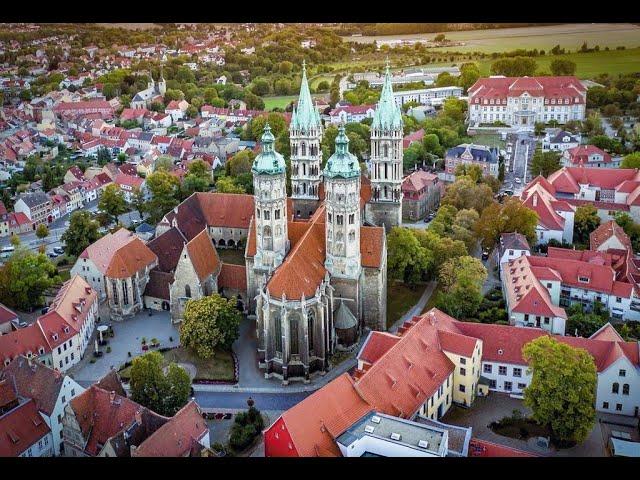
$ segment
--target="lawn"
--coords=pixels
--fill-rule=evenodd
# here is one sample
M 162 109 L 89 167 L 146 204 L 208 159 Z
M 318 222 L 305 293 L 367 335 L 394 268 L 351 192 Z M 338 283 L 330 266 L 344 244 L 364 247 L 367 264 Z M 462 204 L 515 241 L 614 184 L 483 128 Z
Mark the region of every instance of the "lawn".
M 279 108 L 284 109 L 293 101 L 297 101 L 299 95 L 289 95 L 285 96 L 268 96 L 262 97 L 265 104 L 265 110 L 269 111 L 275 108 Z M 316 98 L 323 97 L 325 94 L 313 94 L 311 98 Z
M 437 284 L 433 291 L 431 296 L 427 302 L 425 306 L 425 307 L 421 313 L 423 314 L 430 310 L 430 309 L 435 307 L 436 299 L 438 295 L 438 294 L 441 290 L 441 288 L 440 284 Z
M 240 249 L 232 249 L 218 248 L 217 252 L 222 262 L 230 264 L 239 265 L 245 265 L 244 248 Z
M 471 136 L 472 140 L 474 144 L 484 145 L 492 147 L 496 146 L 500 149 L 504 149 L 506 141 L 501 140 L 500 135 L 496 134 L 485 133 L 481 133 Z
M 479 51 L 488 53 L 520 49 L 540 49 L 549 50 L 558 44 L 563 48 L 574 50 L 578 48 L 586 41 L 589 46 L 599 45 L 603 49 L 606 45 L 614 49 L 618 46 L 633 47 L 640 47 L 640 27 L 632 24 L 603 24 L 569 24 L 512 28 L 445 32 L 446 38 L 455 42 L 465 42 L 464 46 L 453 46 L 428 49 L 437 52 L 444 52 L 451 51 L 468 52 Z M 343 37 L 343 41 L 356 41 L 362 43 L 369 43 L 377 39 L 419 39 L 432 40 L 436 34 L 432 33 L 372 37 L 368 36 L 358 37 Z
M 190 363 L 194 365 L 197 371 L 196 378 L 200 380 L 215 381 L 235 381 L 233 355 L 229 352 L 217 350 L 213 358 L 209 360 L 203 360 L 197 357 L 190 351 L 181 347 L 179 347 L 165 352 L 161 352 L 164 358 L 164 366 L 168 365 L 170 362 L 185 363 Z M 127 366 L 118 372 L 123 381 L 129 381 L 131 366 Z
M 399 319 L 412 307 L 416 304 L 424 291 L 425 285 L 420 283 L 414 288 L 408 286 L 402 283 L 395 283 L 389 282 L 387 289 L 387 328 L 391 327 L 395 322 Z

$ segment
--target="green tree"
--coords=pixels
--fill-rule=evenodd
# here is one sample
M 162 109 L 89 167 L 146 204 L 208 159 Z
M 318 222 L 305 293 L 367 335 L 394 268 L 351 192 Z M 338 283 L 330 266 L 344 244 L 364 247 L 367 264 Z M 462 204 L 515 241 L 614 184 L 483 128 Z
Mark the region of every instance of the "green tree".
M 534 244 L 536 240 L 536 234 L 535 230 L 538 222 L 538 215 L 532 210 L 523 205 L 519 199 L 513 198 L 509 198 L 502 204 L 494 202 L 484 209 L 476 225 L 475 232 L 478 238 L 481 240 L 483 247 L 489 248 L 494 246 L 498 240 L 501 233 L 510 232 L 517 232 L 525 235 L 530 243 Z
M 235 298 L 226 299 L 218 294 L 214 294 L 199 299 L 189 300 L 185 307 L 183 320 L 180 333 L 180 338 L 182 345 L 193 350 L 200 358 L 207 359 L 213 357 L 217 346 L 229 351 L 233 342 L 238 338 L 241 315 L 237 308 Z
M 44 241 L 45 238 L 49 236 L 50 233 L 48 227 L 44 224 L 39 224 L 36 230 L 36 236 L 40 239 Z
M 447 73 L 446 71 L 439 74 L 436 80 L 436 87 L 444 87 L 457 85 L 457 79 L 448 72 Z
M 534 177 L 541 175 L 545 177 L 558 170 L 561 168 L 560 157 L 561 156 L 559 152 L 552 151 L 544 152 L 538 148 L 533 155 L 530 166 L 531 174 Z
M 462 87 L 466 92 L 480 77 L 480 72 L 477 63 L 464 63 L 460 68 L 461 75 L 458 78 L 458 86 Z
M 636 223 L 633 219 L 628 213 L 624 212 L 617 212 L 614 218 L 616 222 L 624 231 L 629 237 L 632 243 L 633 250 L 636 252 L 640 250 L 640 224 Z
M 157 170 L 146 178 L 146 186 L 151 198 L 147 203 L 146 209 L 150 214 L 150 222 L 156 223 L 168 212 L 179 204 L 180 190 L 180 182 L 175 176 L 163 170 Z
M 414 285 L 421 280 L 428 271 L 432 260 L 429 256 L 427 251 L 420 245 L 412 229 L 400 227 L 393 227 L 387 238 L 388 260 L 388 269 L 390 277 L 394 279 L 401 280 L 410 285 Z
M 130 376 L 131 394 L 131 399 L 155 412 L 165 416 L 171 417 L 187 403 L 191 386 L 191 382 L 188 374 L 185 369 L 173 362 L 168 365 L 166 375 L 163 370 L 164 357 L 158 352 L 150 352 L 134 359 L 132 363 Z
M 463 176 L 467 176 L 472 179 L 474 183 L 479 183 L 482 178 L 483 173 L 481 167 L 475 164 L 463 164 L 456 165 L 455 174 L 456 178 Z
M 109 150 L 103 147 L 102 147 L 98 150 L 97 155 L 98 165 L 103 166 L 110 162 L 113 159 Z
M 99 239 L 100 235 L 98 231 L 99 225 L 97 221 L 93 219 L 91 213 L 85 210 L 78 210 L 71 214 L 69 226 L 62 236 L 61 239 L 65 246 L 65 252 L 67 255 L 77 257 L 90 245 Z
M 592 312 L 585 312 L 582 304 L 578 303 L 572 305 L 566 309 L 567 316 L 566 329 L 567 333 L 587 338 L 594 334 L 598 330 L 608 322 L 608 313 L 604 306 L 599 302 L 595 302 L 594 308 Z
M 463 176 L 447 187 L 446 193 L 442 200 L 442 205 L 451 205 L 458 209 L 466 209 L 471 208 L 475 209 L 478 213 L 482 213 L 485 208 L 493 202 L 493 192 L 490 186 L 482 183 L 477 184 L 469 177 Z
M 442 290 L 436 298 L 436 306 L 455 318 L 465 318 L 475 315 L 482 301 L 482 286 L 488 275 L 485 267 L 479 259 L 468 256 L 464 256 L 451 259 L 444 263 L 439 270 L 438 277 Z
M 246 193 L 246 191 L 241 185 L 237 184 L 234 178 L 227 176 L 220 176 L 216 181 L 216 191 L 219 193 L 237 193 L 239 194 Z
M 640 168 L 640 152 L 635 152 L 624 156 L 619 168 L 631 169 L 635 169 Z
M 184 179 L 182 186 L 183 193 L 183 197 L 187 197 L 196 192 L 203 192 L 208 191 L 211 183 L 211 176 L 209 172 L 208 164 L 201 159 L 197 159 L 189 165 L 187 174 Z
M 574 231 L 575 233 L 574 242 L 585 245 L 589 242 L 589 234 L 600 225 L 600 218 L 598 215 L 597 209 L 591 204 L 586 204 L 588 205 L 579 206 L 576 210 L 574 218 Z
M 24 310 L 30 310 L 34 307 L 42 305 L 44 300 L 43 293 L 61 280 L 56 274 L 56 268 L 44 253 L 34 253 L 25 247 L 19 245 L 3 267 L 0 267 L 0 301 L 8 306 Z
M 109 184 L 104 190 L 98 202 L 98 208 L 108 216 L 110 225 L 117 220 L 118 216 L 126 212 L 127 212 L 127 205 L 123 195 L 119 187 L 114 184 Z
M 571 75 L 575 75 L 576 71 L 576 63 L 570 60 L 566 59 L 555 59 L 551 62 L 550 67 L 551 73 L 556 76 Z
M 505 58 L 498 60 L 491 65 L 491 75 L 503 75 L 509 77 L 534 76 L 537 69 L 537 62 L 531 58 L 525 57 L 516 57 L 512 58 Z
M 596 416 L 595 409 L 597 377 L 596 368 L 592 357 L 586 350 L 572 347 L 560 342 L 549 336 L 544 335 L 526 344 L 522 350 L 523 357 L 533 371 L 531 384 L 524 390 L 524 404 L 533 411 L 533 418 L 539 423 L 550 427 L 554 440 L 566 442 L 581 442 L 586 439 L 594 424 Z

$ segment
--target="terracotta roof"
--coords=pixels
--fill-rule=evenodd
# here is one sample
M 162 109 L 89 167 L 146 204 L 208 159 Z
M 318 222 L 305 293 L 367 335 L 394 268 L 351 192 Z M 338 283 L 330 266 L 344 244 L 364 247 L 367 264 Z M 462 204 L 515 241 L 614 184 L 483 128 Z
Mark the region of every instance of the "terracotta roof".
M 472 438 L 469 445 L 469 456 L 472 457 L 538 457 L 538 455 L 511 447 L 497 444 L 476 438 Z
M 608 321 L 606 324 L 588 338 L 595 340 L 600 340 L 618 342 L 623 342 L 624 340 L 611 324 Z
M 201 410 L 194 401 L 190 401 L 167 422 L 158 429 L 139 445 L 134 451 L 132 456 L 137 457 L 182 457 L 187 455 L 190 451 L 194 442 L 199 442 L 209 431 L 206 421 L 203 419 Z
M 0 324 L 2 324 L 10 322 L 14 320 L 18 319 L 18 315 L 3 304 L 0 304 Z
M 308 298 L 314 295 L 326 273 L 325 264 L 325 227 L 324 223 L 325 209 L 323 205 L 312 216 L 309 227 L 294 247 L 290 249 L 282 264 L 277 268 L 267 285 L 270 295 L 276 298 L 280 298 L 284 295 L 288 298 L 301 298 L 303 295 Z
M 375 331 L 371 331 L 362 348 L 358 354 L 357 358 L 370 364 L 374 363 L 394 345 L 400 340 L 400 337 L 392 333 Z
M 148 413 L 160 419 L 169 420 L 152 412 L 129 399 L 113 393 L 113 402 L 111 398 L 111 393 L 93 385 L 78 396 L 72 399 L 69 403 L 74 413 L 86 443 L 85 452 L 92 456 L 97 455 L 108 441 L 122 431 L 132 426 L 136 420 L 136 412 Z
M 206 229 L 205 229 L 188 242 L 185 247 L 196 272 L 198 279 L 202 282 L 208 277 L 213 274 L 217 274 L 221 267 L 221 262 Z
M 538 217 L 538 224 L 550 230 L 564 230 L 565 219 L 557 213 L 553 205 L 555 198 L 538 183 L 524 190 L 521 197 L 524 206 L 534 211 Z
M 86 258 L 92 261 L 101 273 L 105 274 L 113 256 L 117 250 L 138 238 L 134 233 L 124 228 L 122 228 L 112 234 L 110 233 L 102 237 L 88 247 L 81 253 L 80 258 Z
M 62 374 L 33 359 L 30 364 L 28 358 L 21 356 L 12 361 L 0 374 L 0 378 L 4 377 L 5 380 L 15 386 L 19 394 L 24 397 L 34 399 L 38 410 L 50 416 L 53 411 L 65 378 Z
M 158 269 L 163 272 L 174 272 L 185 244 L 186 240 L 177 228 L 172 227 L 154 239 L 147 243 L 147 247 L 158 256 Z
M 137 237 L 120 248 L 114 254 L 104 275 L 109 278 L 129 278 L 142 269 L 152 264 L 158 260 L 157 256 Z
M 339 450 L 334 440 L 349 427 L 367 413 L 373 410 L 358 394 L 353 387 L 353 381 L 348 374 L 344 373 L 281 415 L 286 430 L 298 455 L 302 457 L 329 456 L 340 456 Z M 266 437 L 273 426 L 264 432 Z
M 145 288 L 144 295 L 150 297 L 157 298 L 169 301 L 170 299 L 170 286 L 174 281 L 174 274 L 169 272 L 163 272 L 156 268 L 155 268 L 150 271 L 149 280 Z
M 96 387 L 100 388 L 109 392 L 114 391 L 118 395 L 122 397 L 127 397 L 126 392 L 121 382 L 119 375 L 115 369 L 110 369 L 108 373 L 101 378 L 98 382 L 94 384 Z
M 43 437 L 50 433 L 50 429 L 40 415 L 33 400 L 28 400 L 12 410 L 0 417 L 0 432 L 4 432 L 0 437 L 0 457 L 17 457 Z
M 438 336 L 441 349 L 459 355 L 466 357 L 472 358 L 475 347 L 478 342 L 477 339 L 459 333 L 443 330 L 438 330 Z
M 247 286 L 246 267 L 243 265 L 235 265 L 226 263 L 222 263 L 221 269 L 218 278 L 218 287 L 246 292 L 247 290 Z
M 0 407 L 4 407 L 17 400 L 18 400 L 18 395 L 14 387 L 13 378 L 0 378 Z
M 627 250 L 632 250 L 631 240 L 621 227 L 614 220 L 610 220 L 592 231 L 590 235 L 590 250 L 598 250 L 600 246 L 612 237 L 615 236 Z
M 360 233 L 360 242 L 361 264 L 365 267 L 380 268 L 382 263 L 382 259 L 384 252 L 385 239 L 383 227 L 376 227 L 362 226 Z
M 424 188 L 437 182 L 438 176 L 431 173 L 419 170 L 412 173 L 404 178 L 402 184 L 402 191 L 407 192 L 419 192 Z
M 52 350 L 41 329 L 36 325 L 32 325 L 28 327 L 19 329 L 8 334 L 0 335 L 0 359 L 3 363 L 7 359 L 12 359 L 22 354 L 27 354 L 30 352 L 34 355 L 39 355 L 39 349 L 42 348 L 46 354 Z

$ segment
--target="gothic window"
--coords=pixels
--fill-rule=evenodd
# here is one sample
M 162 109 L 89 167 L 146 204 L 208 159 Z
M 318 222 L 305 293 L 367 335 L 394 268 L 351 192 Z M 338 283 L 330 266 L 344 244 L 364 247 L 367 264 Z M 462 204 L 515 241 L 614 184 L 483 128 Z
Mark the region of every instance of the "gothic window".
M 133 298 L 134 304 L 138 303 L 139 300 L 138 297 L 137 280 L 134 279 L 132 282 Z
M 305 163 L 303 163 L 303 175 L 305 175 L 306 177 L 307 171 L 307 164 Z
M 385 158 L 388 157 L 388 145 L 386 144 L 384 145 L 383 146 L 383 155 Z
M 350 214 L 349 217 L 349 224 L 352 225 L 354 224 L 355 220 L 355 214 Z
M 299 314 L 295 313 L 291 315 L 290 322 L 290 350 L 291 354 L 299 354 Z
M 111 284 L 113 296 L 113 300 L 116 305 L 118 302 L 118 291 L 117 284 L 116 280 L 112 280 Z
M 355 231 L 352 230 L 349 234 L 349 242 L 351 242 L 355 241 Z
M 301 154 L 302 156 L 306 156 L 306 145 L 307 144 L 303 143 L 301 145 Z
M 332 214 L 330 213 L 328 213 L 328 221 L 331 222 L 332 220 Z
M 261 217 L 260 213 L 260 209 L 257 209 L 257 218 L 260 219 Z
M 275 220 L 279 220 L 280 218 L 280 210 L 278 209 L 277 208 L 274 212 L 274 218 Z
M 343 215 L 336 215 L 336 221 L 337 225 L 343 225 Z
M 305 183 L 302 184 L 303 190 L 303 194 L 306 194 L 307 192 L 307 184 Z
M 276 237 L 280 237 L 282 234 L 282 230 L 280 226 L 278 224 L 275 229 L 275 235 Z
M 185 295 L 187 298 L 191 298 L 191 290 L 190 285 L 186 285 L 185 288 Z
M 282 352 L 282 328 L 280 314 L 276 313 L 274 316 L 274 324 L 275 346 L 276 352 Z
M 123 300 L 123 304 L 125 305 L 129 305 L 129 297 L 127 285 L 126 280 L 122 282 Z
M 267 225 L 267 226 L 264 227 L 263 232 L 263 244 L 264 248 L 268 249 L 272 249 L 272 234 L 271 227 Z
M 265 210 L 264 213 L 264 220 L 270 220 L 270 212 L 269 210 Z
M 309 352 L 313 351 L 314 345 L 314 320 L 315 314 L 314 310 L 309 310 L 307 316 L 307 321 L 308 323 L 307 327 L 308 333 L 307 331 L 308 337 L 308 346 Z
M 388 179 L 388 165 L 386 162 L 384 165 L 384 178 L 387 179 Z

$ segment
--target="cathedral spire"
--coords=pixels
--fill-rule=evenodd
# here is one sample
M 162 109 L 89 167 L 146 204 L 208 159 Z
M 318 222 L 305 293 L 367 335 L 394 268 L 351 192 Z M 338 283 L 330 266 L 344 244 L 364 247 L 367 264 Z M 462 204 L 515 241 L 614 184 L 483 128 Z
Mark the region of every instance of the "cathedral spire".
M 385 77 L 380 98 L 377 106 L 372 125 L 373 128 L 397 128 L 402 126 L 402 118 L 400 109 L 397 105 L 394 98 L 392 86 L 392 80 L 388 56 L 386 62 Z
M 291 121 L 293 127 L 307 132 L 310 128 L 318 127 L 320 124 L 320 117 L 313 103 L 308 83 L 306 72 L 306 63 L 303 59 L 302 70 L 302 75 L 301 86 L 297 106 L 294 108 Z

